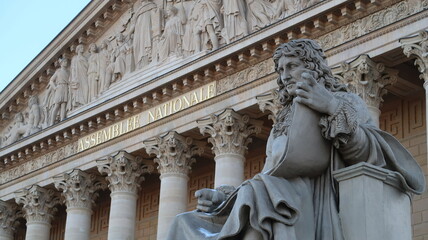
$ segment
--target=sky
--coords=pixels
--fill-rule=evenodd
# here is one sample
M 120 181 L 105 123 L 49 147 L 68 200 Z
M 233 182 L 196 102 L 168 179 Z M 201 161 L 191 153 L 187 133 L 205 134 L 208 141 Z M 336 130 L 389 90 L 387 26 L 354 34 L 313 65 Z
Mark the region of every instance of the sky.
M 79 13 L 91 0 L 0 0 L 0 92 L 33 60 Z

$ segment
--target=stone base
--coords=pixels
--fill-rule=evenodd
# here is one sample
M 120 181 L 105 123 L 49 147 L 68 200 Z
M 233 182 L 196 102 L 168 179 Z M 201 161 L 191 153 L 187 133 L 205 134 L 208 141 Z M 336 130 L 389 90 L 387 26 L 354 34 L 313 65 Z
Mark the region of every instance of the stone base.
M 397 177 L 391 171 L 365 163 L 361 163 L 333 172 L 333 176 L 339 183 L 339 190 L 340 214 L 345 240 L 378 240 L 382 239 L 395 240 L 411 240 L 411 199 L 410 194 L 402 190 L 401 184 Z

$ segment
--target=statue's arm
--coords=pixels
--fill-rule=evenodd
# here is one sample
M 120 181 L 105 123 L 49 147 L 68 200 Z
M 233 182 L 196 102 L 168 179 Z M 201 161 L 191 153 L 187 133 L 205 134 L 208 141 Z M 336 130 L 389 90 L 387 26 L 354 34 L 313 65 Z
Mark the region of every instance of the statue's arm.
M 346 164 L 354 164 L 360 162 L 366 161 L 369 159 L 369 155 L 375 150 L 373 144 L 371 144 L 372 137 L 369 132 L 364 130 L 364 126 L 369 126 L 371 123 L 370 115 L 363 100 L 354 94 L 346 93 L 339 93 L 334 96 L 340 101 L 334 114 L 323 116 L 320 121 L 320 125 L 322 129 L 322 133 L 325 138 L 331 140 L 334 146 L 339 152 Z

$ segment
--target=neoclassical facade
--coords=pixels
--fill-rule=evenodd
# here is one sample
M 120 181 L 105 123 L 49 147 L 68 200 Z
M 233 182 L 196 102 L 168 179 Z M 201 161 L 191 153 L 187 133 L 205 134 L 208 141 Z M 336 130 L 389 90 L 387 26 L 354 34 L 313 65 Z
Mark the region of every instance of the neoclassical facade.
M 165 239 L 174 215 L 196 208 L 195 191 L 202 188 L 217 188 L 224 184 L 237 186 L 260 171 L 264 162 L 266 141 L 280 106 L 277 101 L 276 82 L 272 53 L 278 45 L 296 38 L 316 39 L 324 49 L 335 76 L 366 102 L 374 121 L 381 129 L 394 135 L 416 159 L 427 177 L 428 173 L 427 159 L 426 108 L 428 77 L 428 0 L 422 0 L 251 0 L 109 0 L 91 2 L 13 81 L 0 95 L 0 239 L 53 239 L 110 239 Z M 418 196 L 411 196 L 411 230 L 414 240 L 428 239 L 428 192 Z

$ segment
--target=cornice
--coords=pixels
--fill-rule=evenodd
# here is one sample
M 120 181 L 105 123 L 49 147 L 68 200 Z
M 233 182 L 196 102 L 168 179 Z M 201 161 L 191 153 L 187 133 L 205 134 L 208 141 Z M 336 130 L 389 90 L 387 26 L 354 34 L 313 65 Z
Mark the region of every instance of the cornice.
M 361 1 L 332 0 L 323 2 L 302 12 L 292 15 L 281 21 L 210 53 L 160 76 L 156 75 L 148 82 L 138 85 L 124 93 L 77 114 L 49 128 L 43 130 L 27 138 L 1 149 L 1 160 L 8 163 L 20 160 L 24 161 L 41 149 L 57 148 L 65 145 L 66 142 L 73 140 L 111 122 L 150 107 L 205 83 L 232 75 L 236 72 L 254 65 L 270 57 L 276 46 L 291 39 L 302 37 L 313 37 L 320 36 L 340 27 L 339 25 L 354 21 L 371 13 L 384 9 L 386 7 L 375 4 L 383 1 L 372 1 L 373 3 L 364 5 Z M 140 81 L 142 72 L 134 74 L 131 78 L 125 81 Z M 298 18 L 304 14 L 305 18 Z

